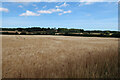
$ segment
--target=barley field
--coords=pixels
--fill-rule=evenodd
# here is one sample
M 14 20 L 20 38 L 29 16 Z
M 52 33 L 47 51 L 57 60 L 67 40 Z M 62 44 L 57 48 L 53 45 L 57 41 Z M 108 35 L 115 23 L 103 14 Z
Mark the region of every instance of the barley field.
M 118 38 L 113 38 L 83 37 L 79 37 L 63 36 L 59 36 L 39 35 L 2 35 L 2 77 L 5 78 L 114 78 L 118 77 Z

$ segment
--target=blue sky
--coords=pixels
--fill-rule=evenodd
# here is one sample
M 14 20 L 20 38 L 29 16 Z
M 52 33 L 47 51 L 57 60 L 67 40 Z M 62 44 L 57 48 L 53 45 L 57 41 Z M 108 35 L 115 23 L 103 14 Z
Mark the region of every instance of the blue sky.
M 2 27 L 32 27 L 36 26 L 41 27 L 53 27 L 60 28 L 58 27 L 71 28 L 78 28 L 88 30 L 118 30 L 118 4 L 115 2 L 27 2 L 22 3 L 14 2 L 3 2 L 1 7 L 0 10 L 2 13 Z

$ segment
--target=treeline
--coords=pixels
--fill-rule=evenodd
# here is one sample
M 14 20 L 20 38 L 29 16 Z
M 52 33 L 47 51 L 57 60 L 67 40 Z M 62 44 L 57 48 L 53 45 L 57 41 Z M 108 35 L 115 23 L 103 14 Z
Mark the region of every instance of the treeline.
M 73 29 L 61 28 L 55 29 L 57 28 L 44 28 L 36 27 L 32 27 L 30 28 L 0 28 L 0 30 L 5 31 L 25 31 L 29 32 L 40 31 L 54 31 L 52 30 L 56 31 L 57 29 L 57 32 L 62 32 L 63 33 L 70 32 L 74 32 L 78 33 L 79 32 L 83 32 L 85 30 L 81 29 Z
M 116 31 L 108 31 L 94 30 L 90 30 L 78 29 L 70 28 L 72 29 L 64 28 L 57 28 L 59 29 L 53 28 L 48 28 L 50 27 L 47 28 L 33 27 L 29 28 L 0 28 L 1 32 L 1 34 L 7 34 L 11 35 L 9 34 L 14 35 L 58 35 L 73 36 L 86 36 L 91 37 L 89 36 L 96 37 L 120 37 L 120 32 Z

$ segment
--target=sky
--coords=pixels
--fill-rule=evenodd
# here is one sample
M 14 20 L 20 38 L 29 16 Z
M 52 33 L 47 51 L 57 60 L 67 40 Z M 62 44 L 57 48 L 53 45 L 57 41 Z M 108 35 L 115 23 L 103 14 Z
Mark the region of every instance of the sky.
M 2 2 L 116 2 L 120 1 L 120 0 L 0 0 Z
M 2 27 L 10 27 L 14 28 L 21 27 L 52 27 L 60 28 L 58 27 L 67 28 L 76 28 L 88 30 L 118 30 L 118 3 L 116 2 L 21 2 L 4 2 L 3 2 L 1 7 L 0 5 L 0 12 L 2 12 Z

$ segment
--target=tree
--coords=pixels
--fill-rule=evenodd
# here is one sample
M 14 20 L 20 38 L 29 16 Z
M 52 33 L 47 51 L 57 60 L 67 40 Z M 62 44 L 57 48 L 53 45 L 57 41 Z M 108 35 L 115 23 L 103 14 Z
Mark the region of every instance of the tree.
M 79 31 L 83 33 L 85 31 L 83 29 L 79 29 L 81 30 Z
M 105 31 L 106 36 L 107 35 L 110 35 L 110 32 L 109 31 Z

